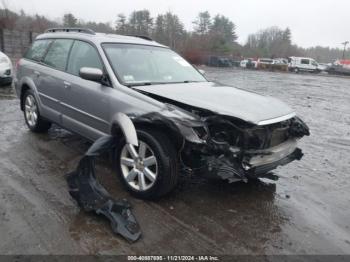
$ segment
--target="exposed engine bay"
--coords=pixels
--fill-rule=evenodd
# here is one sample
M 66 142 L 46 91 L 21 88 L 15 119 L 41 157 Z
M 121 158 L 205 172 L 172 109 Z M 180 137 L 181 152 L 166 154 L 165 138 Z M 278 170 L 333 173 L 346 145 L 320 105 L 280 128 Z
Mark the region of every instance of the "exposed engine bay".
M 165 125 L 177 133 L 182 135 L 184 142 L 180 149 L 180 153 L 182 164 L 191 170 L 196 170 L 208 177 L 218 177 L 226 179 L 230 182 L 243 181 L 265 176 L 272 170 L 279 166 L 287 164 L 295 160 L 300 160 L 303 155 L 302 151 L 297 147 L 297 140 L 306 135 L 310 135 L 309 129 L 305 123 L 299 118 L 295 116 L 279 122 L 263 125 L 258 125 L 230 116 L 220 115 L 205 109 L 201 109 L 151 94 L 146 94 L 152 97 L 167 104 L 169 111 L 182 112 L 190 112 L 195 120 L 181 119 L 181 117 L 170 117 L 168 111 L 146 114 L 133 119 L 133 123 L 144 122 L 148 122 L 160 126 Z
M 197 147 L 192 144 L 187 145 L 183 151 L 184 159 L 190 161 L 190 165 L 203 170 L 207 170 L 206 175 L 213 176 L 217 175 L 232 182 L 254 178 L 264 175 L 278 166 L 286 164 L 294 160 L 300 160 L 303 155 L 301 151 L 297 146 L 297 140 L 305 135 L 309 135 L 308 127 L 297 117 L 277 123 L 269 125 L 261 126 L 252 125 L 239 120 L 221 116 L 208 116 L 203 119 L 207 126 L 206 132 L 195 129 L 200 136 L 206 141 L 205 146 L 201 146 Z M 198 155 L 195 151 L 200 152 L 200 156 L 194 162 L 193 156 Z

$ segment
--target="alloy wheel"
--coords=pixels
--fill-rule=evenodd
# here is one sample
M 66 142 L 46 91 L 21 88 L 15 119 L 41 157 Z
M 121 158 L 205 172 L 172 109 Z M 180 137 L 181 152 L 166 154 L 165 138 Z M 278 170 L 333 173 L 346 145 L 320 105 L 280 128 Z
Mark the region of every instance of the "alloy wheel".
M 122 174 L 125 180 L 131 188 L 137 191 L 145 191 L 149 189 L 153 186 L 156 181 L 158 173 L 158 164 L 156 156 L 148 144 L 140 140 L 138 148 L 130 144 L 127 144 L 122 148 L 120 156 L 120 162 Z
M 32 95 L 28 95 L 25 100 L 25 112 L 26 120 L 28 124 L 30 127 L 34 127 L 37 123 L 38 119 L 38 112 L 36 103 L 35 99 Z

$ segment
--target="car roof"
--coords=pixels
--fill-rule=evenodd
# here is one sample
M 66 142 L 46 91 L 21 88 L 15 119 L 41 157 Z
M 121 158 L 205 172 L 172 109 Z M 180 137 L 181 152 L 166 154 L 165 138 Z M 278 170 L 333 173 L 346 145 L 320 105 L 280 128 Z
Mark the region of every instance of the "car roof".
M 83 40 L 92 42 L 97 45 L 104 43 L 124 43 L 155 46 L 164 47 L 168 48 L 168 47 L 154 41 L 146 39 L 141 36 L 130 36 L 114 34 L 98 33 L 91 34 L 82 32 L 64 32 L 58 31 L 60 32 L 47 32 L 36 37 L 36 39 L 46 39 L 65 38 L 79 40 Z

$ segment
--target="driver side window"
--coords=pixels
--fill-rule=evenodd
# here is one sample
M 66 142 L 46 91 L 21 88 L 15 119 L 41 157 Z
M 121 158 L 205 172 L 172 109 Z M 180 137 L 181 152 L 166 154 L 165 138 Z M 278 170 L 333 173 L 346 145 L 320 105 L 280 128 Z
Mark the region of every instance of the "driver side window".
M 90 44 L 82 41 L 76 40 L 73 45 L 69 59 L 68 65 L 67 72 L 77 76 L 79 76 L 79 72 L 82 67 L 99 68 L 97 69 L 103 70 L 103 66 L 100 58 L 96 49 Z

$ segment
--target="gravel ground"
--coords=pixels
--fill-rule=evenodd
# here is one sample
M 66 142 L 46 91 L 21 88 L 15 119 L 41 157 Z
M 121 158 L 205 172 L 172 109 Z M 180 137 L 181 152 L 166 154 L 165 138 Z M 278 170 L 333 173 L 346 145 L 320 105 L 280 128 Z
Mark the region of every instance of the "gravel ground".
M 280 178 L 277 182 L 264 181 L 253 184 L 229 184 L 222 182 L 213 183 L 197 177 L 182 177 L 179 186 L 171 195 L 156 202 L 146 202 L 133 198 L 124 191 L 112 171 L 107 159 L 101 159 L 98 164 L 98 177 L 115 198 L 127 197 L 134 206 L 134 212 L 140 223 L 143 233 L 142 239 L 133 245 L 112 234 L 108 222 L 100 217 L 80 211 L 68 194 L 64 174 L 75 168 L 78 161 L 89 145 L 87 141 L 55 126 L 46 134 L 39 135 L 30 133 L 25 125 L 18 101 L 7 87 L 0 90 L 0 254 L 252 254 L 350 254 L 350 135 L 350 79 L 304 74 L 293 74 L 205 68 L 209 79 L 266 95 L 277 97 L 291 105 L 310 127 L 312 135 L 301 140 L 300 145 L 305 154 L 304 158 L 279 169 L 275 172 Z

